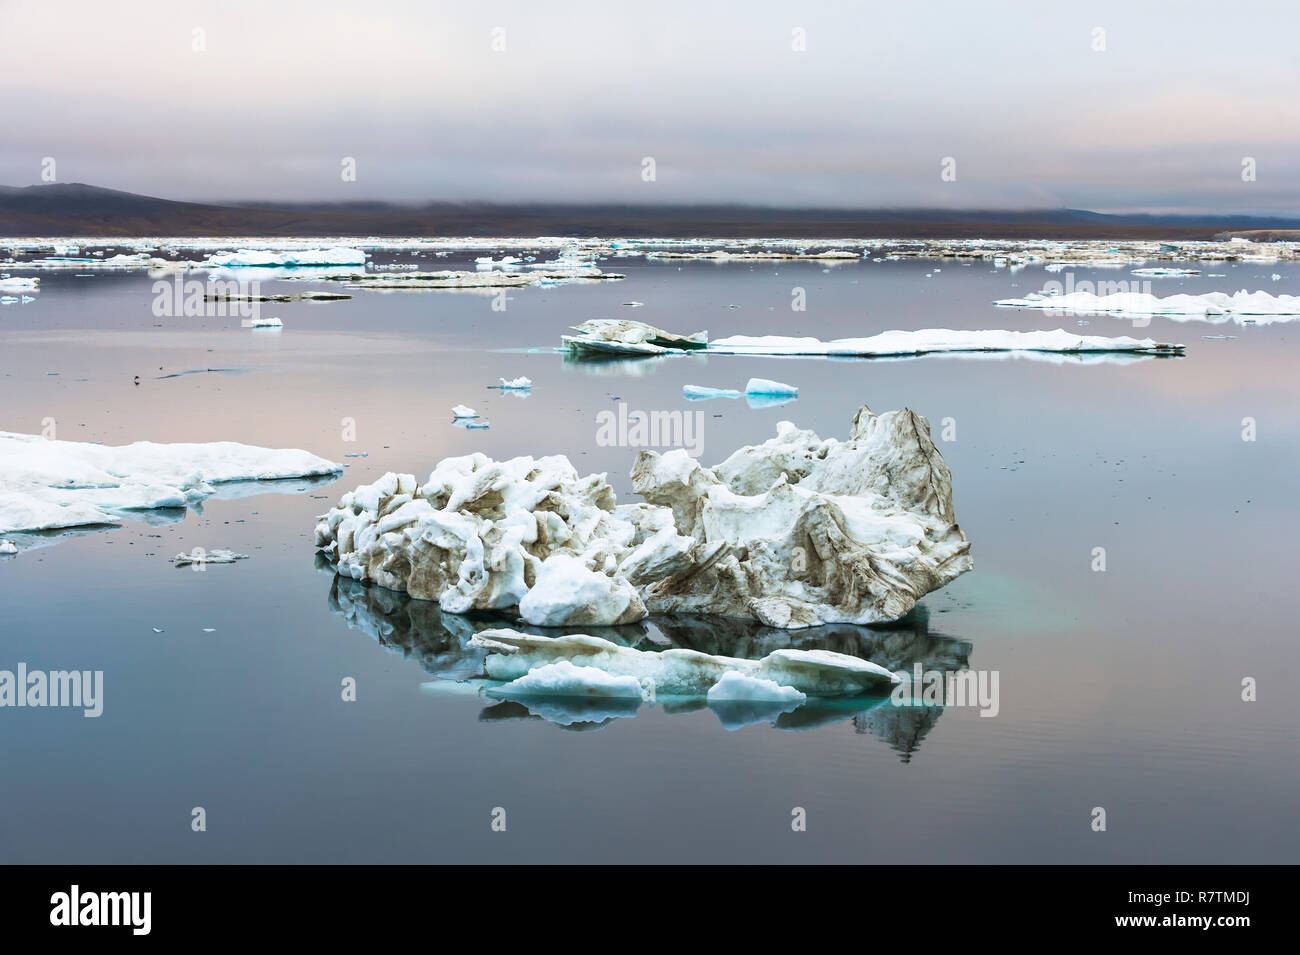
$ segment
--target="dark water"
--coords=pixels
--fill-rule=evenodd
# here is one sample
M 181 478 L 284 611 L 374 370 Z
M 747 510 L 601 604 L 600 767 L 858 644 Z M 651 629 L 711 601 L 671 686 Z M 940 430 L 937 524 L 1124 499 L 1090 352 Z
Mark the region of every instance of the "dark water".
M 623 283 L 512 290 L 504 313 L 482 294 L 358 292 L 351 302 L 263 304 L 286 323 L 282 333 L 251 332 L 229 318 L 155 318 L 148 275 L 44 273 L 38 303 L 0 307 L 0 429 L 34 433 L 52 416 L 61 439 L 229 441 L 307 449 L 348 464 L 337 484 L 209 502 L 177 522 L 72 535 L 0 563 L 0 668 L 103 669 L 104 715 L 85 720 L 77 710 L 0 709 L 0 860 L 8 862 L 485 861 L 1233 862 L 1294 860 L 1300 845 L 1293 814 L 1300 783 L 1294 584 L 1300 347 L 1294 326 L 1243 327 L 1091 317 L 1089 326 L 989 305 L 1062 276 L 953 263 L 924 263 L 722 265 L 615 259 L 602 265 L 629 274 Z M 782 418 L 841 437 L 860 403 L 882 411 L 904 406 L 955 425 L 955 440 L 940 442 L 976 567 L 892 628 L 830 627 L 794 634 L 699 621 L 650 621 L 618 636 L 645 649 L 674 644 L 756 657 L 779 645 L 822 646 L 896 666 L 970 667 L 999 673 L 1000 709 L 893 707 L 887 699 L 811 710 L 735 730 L 713 709 L 642 705 L 634 717 L 560 727 L 516 705 L 434 691 L 462 662 L 456 634 L 481 623 L 442 619 L 435 607 L 334 579 L 312 553 L 312 521 L 346 489 L 393 469 L 425 476 L 442 456 L 567 453 L 581 471 L 606 471 L 623 500 L 635 448 L 598 445 L 596 414 L 623 401 L 630 409 L 703 411 L 705 464 L 770 436 Z M 632 317 L 682 332 L 862 335 L 897 327 L 1052 327 L 1186 342 L 1187 358 L 1100 363 L 940 357 L 880 362 L 719 357 L 576 365 L 549 350 L 568 326 L 593 317 Z M 1228 277 L 1154 280 L 1156 293 L 1244 288 L 1300 292 L 1294 266 L 1205 264 Z M 683 401 L 683 383 L 739 388 L 751 374 L 800 385 L 800 399 L 779 409 Z M 168 556 L 195 547 L 236 549 L 251 559 L 198 572 L 170 567 Z M 448 408 L 469 403 L 492 422 L 488 432 L 452 428 Z M 526 399 L 486 389 L 501 375 L 534 379 Z M 807 312 L 791 312 L 793 287 L 807 289 Z M 207 810 L 207 832 L 190 831 L 194 806 Z M 792 807 L 807 810 L 807 832 L 791 831 Z M 1258 680 L 1258 702 L 1241 701 L 1245 677 Z M 357 702 L 340 700 L 343 678 L 357 680 Z M 507 810 L 507 832 L 491 831 L 493 808 Z M 1093 807 L 1106 809 L 1107 831 L 1091 831 Z M 342 419 L 356 420 L 356 443 L 342 441 Z M 1105 547 L 1107 570 L 1093 571 L 1093 548 Z M 1256 419 L 1257 440 L 1241 440 L 1245 417 Z

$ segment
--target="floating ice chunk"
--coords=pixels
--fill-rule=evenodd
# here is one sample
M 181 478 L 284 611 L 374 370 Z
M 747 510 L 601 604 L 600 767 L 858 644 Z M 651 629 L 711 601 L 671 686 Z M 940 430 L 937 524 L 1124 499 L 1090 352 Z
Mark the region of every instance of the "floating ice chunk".
M 1106 314 L 1126 316 L 1160 316 L 1174 320 L 1239 321 L 1249 318 L 1261 323 L 1277 321 L 1293 321 L 1300 316 L 1300 296 L 1275 295 L 1262 291 L 1251 292 L 1242 290 L 1232 294 L 1214 292 L 1199 294 L 1181 294 L 1159 297 L 1149 293 L 1129 292 L 1101 295 L 1080 291 L 1051 296 L 1032 294 L 1026 297 L 994 301 L 995 306 L 1066 312 L 1077 314 Z
M 282 319 L 276 317 L 267 317 L 263 318 L 256 318 L 244 320 L 241 323 L 243 327 L 258 329 L 259 328 L 273 328 L 278 329 L 283 327 Z
M 40 278 L 10 277 L 5 278 L 0 278 L 0 290 L 10 291 L 39 290 Z
M 1189 276 L 1200 275 L 1200 269 L 1152 267 L 1150 268 L 1142 268 L 1131 270 L 1130 274 L 1143 276 L 1156 277 L 1166 277 Z
M 490 695 L 512 698 L 545 697 L 558 697 L 641 700 L 643 696 L 643 687 L 636 677 L 614 675 L 594 666 L 576 666 L 568 660 L 559 660 L 533 669 L 520 678 L 488 691 Z
M 508 266 L 520 264 L 522 260 L 517 257 L 506 255 L 499 260 L 494 260 L 491 256 L 479 257 L 475 259 L 476 268 L 483 269 L 504 268 Z
M 1094 352 L 1119 352 L 1168 355 L 1182 353 L 1184 345 L 1159 343 L 1151 339 L 1136 339 L 1125 337 L 1079 336 L 1060 329 L 1053 331 L 1028 331 L 924 329 L 915 331 L 890 331 L 866 338 L 823 341 L 813 338 L 788 338 L 777 336 L 736 336 L 715 340 L 707 347 L 710 353 L 741 355 L 856 357 L 901 357 L 943 352 L 1035 352 L 1072 354 Z M 1058 296 L 1045 301 L 1060 301 Z
M 451 409 L 454 419 L 464 419 L 477 418 L 478 414 L 476 410 L 462 404 L 458 404 Z
M 642 354 L 661 354 L 666 352 L 700 350 L 708 345 L 708 332 L 702 331 L 685 336 L 672 333 L 644 323 L 630 320 L 594 319 L 573 327 L 579 334 L 575 336 L 562 336 L 562 348 L 572 352 L 600 352 Z
M 222 549 L 216 549 L 209 551 L 197 548 L 188 553 L 182 552 L 171 558 L 171 562 L 176 566 L 215 564 L 228 564 L 244 559 L 248 559 L 248 555 L 236 553 L 230 550 Z
M 742 395 L 740 391 L 703 386 L 685 385 L 683 389 L 683 396 L 689 400 L 705 400 L 719 398 L 737 399 Z
M 522 376 L 512 379 L 507 379 L 503 377 L 499 379 L 501 383 L 498 388 L 501 390 L 521 390 L 519 391 L 531 390 L 532 382 L 529 378 Z
M 519 602 L 519 611 L 524 620 L 536 626 L 564 626 L 617 625 L 634 622 L 644 617 L 646 610 L 635 588 L 621 575 L 611 576 L 589 569 L 582 559 L 568 554 L 553 554 L 542 563 L 532 587 Z
M 451 613 L 521 607 L 532 620 L 574 620 L 579 600 L 594 599 L 600 621 L 635 619 L 636 608 L 622 582 L 632 585 L 648 613 L 705 613 L 756 619 L 776 628 L 799 628 L 828 622 L 875 623 L 900 618 L 923 596 L 971 568 L 968 543 L 953 519 L 951 480 L 924 419 L 906 410 L 878 416 L 860 408 L 848 440 L 823 439 L 783 421 L 774 440 L 741 450 L 710 470 L 679 448 L 662 455 L 642 450 L 632 471 L 633 486 L 649 503 L 619 506 L 603 474 L 580 478 L 567 459 L 522 457 L 499 463 L 479 454 L 443 460 L 422 486 L 410 475 L 390 474 L 345 496 L 316 526 L 316 545 L 336 560 L 339 574 L 439 601 Z M 562 554 L 582 562 L 556 561 L 553 580 L 542 564 Z M 803 571 L 810 554 L 816 554 L 816 574 Z M 544 591 L 522 605 L 531 588 Z
M 772 380 L 754 377 L 749 380 L 745 389 L 745 394 L 751 396 L 761 396 L 798 397 L 799 388 Z
M 220 252 L 209 255 L 204 265 L 210 267 L 284 267 L 364 265 L 368 256 L 365 252 L 356 248 L 334 247 L 285 251 L 241 249 L 235 252 Z
M 709 703 L 722 702 L 757 701 L 799 705 L 806 701 L 807 695 L 791 686 L 783 686 L 771 680 L 749 676 L 733 669 L 723 674 L 717 683 L 708 690 L 707 699 Z
M 52 440 L 40 436 L 0 432 L 0 531 L 35 530 L 119 523 L 118 511 L 185 507 L 215 493 L 214 484 L 244 481 L 264 481 L 341 474 L 341 466 L 298 449 L 270 449 L 228 442 L 162 444 L 143 442 L 119 446 Z
M 16 555 L 18 552 L 18 547 L 14 542 L 7 540 L 0 540 L 0 555 Z
M 523 634 L 507 628 L 479 632 L 470 639 L 468 646 L 488 651 L 483 661 L 484 675 L 493 680 L 514 681 L 545 665 L 566 660 L 581 668 L 598 669 L 613 677 L 633 677 L 639 689 L 652 686 L 656 696 L 704 698 L 731 670 L 743 678 L 766 681 L 808 696 L 851 696 L 888 690 L 899 680 L 890 670 L 860 658 L 829 651 L 777 650 L 758 660 L 724 656 L 679 647 L 660 651 L 637 650 L 597 637 L 582 634 L 554 637 Z

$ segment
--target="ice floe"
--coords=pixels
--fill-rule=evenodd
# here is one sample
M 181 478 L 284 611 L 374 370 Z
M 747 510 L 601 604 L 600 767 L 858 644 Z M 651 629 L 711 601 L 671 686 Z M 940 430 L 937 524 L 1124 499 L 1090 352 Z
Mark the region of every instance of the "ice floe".
M 705 386 L 683 385 L 683 396 L 689 400 L 706 400 L 718 398 L 736 399 L 741 397 L 741 392 L 737 390 L 725 389 Z
M 778 649 L 757 660 L 710 654 L 688 649 L 645 651 L 623 646 L 598 637 L 581 634 L 553 637 L 528 634 L 509 629 L 479 631 L 469 644 L 487 651 L 483 671 L 490 680 L 519 681 L 540 669 L 562 661 L 572 664 L 575 670 L 590 669 L 602 675 L 596 679 L 629 678 L 638 686 L 638 695 L 705 697 L 725 679 L 723 693 L 738 694 L 736 675 L 750 681 L 764 681 L 784 689 L 785 700 L 790 700 L 792 691 L 808 696 L 828 697 L 847 696 L 887 690 L 899 680 L 890 670 L 859 657 L 823 650 Z M 539 679 L 534 685 L 535 693 L 564 696 L 565 683 Z M 749 690 L 756 693 L 760 688 L 751 682 Z M 628 694 L 633 683 L 626 683 Z
M 0 290 L 9 291 L 24 291 L 39 290 L 40 278 L 12 277 L 7 277 L 5 278 L 0 278 Z
M 1217 322 L 1246 320 L 1262 324 L 1280 321 L 1293 321 L 1300 316 L 1300 296 L 1242 290 L 1235 293 L 1214 292 L 1198 294 L 1178 294 L 1162 297 L 1142 292 L 1125 292 L 1103 295 L 1080 291 L 1056 295 L 1043 295 L 1035 293 L 1023 298 L 1013 298 L 994 301 L 995 306 L 1077 314 L 1107 314 L 1128 317 L 1163 317 L 1178 321 L 1203 320 Z
M 614 675 L 594 666 L 576 666 L 568 660 L 559 660 L 533 669 L 517 679 L 488 691 L 491 695 L 509 698 L 547 697 L 621 699 L 641 700 L 643 692 L 642 685 L 636 677 Z
M 0 533 L 21 530 L 29 531 L 119 523 L 122 512 L 185 507 L 215 494 L 213 485 L 251 481 L 268 481 L 341 474 L 341 466 L 301 450 L 264 448 L 229 442 L 163 444 L 147 442 L 116 446 L 46 439 L 42 436 L 0 432 Z
M 708 347 L 708 353 L 738 355 L 857 357 L 896 357 L 948 352 L 1032 352 L 1069 354 L 1095 352 L 1120 352 L 1163 355 L 1180 353 L 1185 346 L 1129 337 L 1080 336 L 1061 330 L 1045 331 L 921 329 L 913 331 L 888 331 L 870 337 L 824 341 L 813 338 L 790 338 L 778 336 L 735 336 L 714 340 Z
M 705 331 L 682 337 L 642 323 L 625 320 L 598 320 L 574 327 L 582 334 L 562 337 L 561 350 L 579 355 L 641 357 L 685 354 L 878 358 L 916 356 L 935 353 L 987 353 L 1062 354 L 1117 353 L 1159 355 L 1180 354 L 1184 345 L 1125 337 L 1079 336 L 1061 329 L 1036 331 L 924 329 L 912 331 L 889 331 L 868 337 L 825 341 L 810 337 L 762 336 L 730 336 L 709 341 Z
M 703 350 L 708 347 L 708 332 L 701 331 L 688 335 L 679 335 L 648 324 L 631 320 L 594 319 L 572 327 L 579 335 L 562 336 L 562 349 L 573 352 L 594 352 L 604 354 L 663 354 L 671 352 Z
M 175 566 L 186 566 L 193 565 L 202 566 L 208 564 L 231 564 L 239 560 L 248 559 L 248 555 L 224 549 L 205 550 L 201 548 L 196 548 L 189 552 L 181 552 L 170 559 Z
M 768 379 L 753 377 L 746 383 L 745 392 L 746 396 L 797 397 L 799 392 L 797 387 Z
M 807 695 L 794 687 L 781 685 L 772 680 L 749 676 L 735 670 L 729 670 L 708 690 L 707 699 L 710 703 L 725 702 L 748 702 L 752 701 L 799 705 L 806 701 Z
M 265 249 L 241 249 L 235 252 L 220 252 L 209 255 L 204 264 L 210 267 L 230 268 L 237 267 L 292 267 L 315 266 L 364 265 L 368 254 L 360 249 L 344 247 L 333 247 L 280 251 Z
M 454 419 L 470 419 L 478 417 L 478 412 L 474 409 L 462 404 L 456 404 L 451 410 Z
M 524 391 L 531 390 L 532 386 L 532 380 L 526 377 L 521 376 L 513 379 L 500 378 L 499 390 L 506 391 Z
M 389 474 L 344 496 L 316 526 L 315 543 L 337 563 L 338 573 L 440 602 L 451 613 L 516 608 L 528 623 L 547 626 L 607 625 L 631 622 L 651 613 L 704 613 L 751 618 L 775 627 L 798 628 L 829 622 L 869 623 L 899 619 L 923 596 L 971 568 L 968 543 L 954 521 L 949 473 L 931 439 L 926 419 L 906 410 L 877 415 L 860 408 L 847 441 L 823 438 L 783 421 L 768 443 L 741 449 L 712 469 L 703 467 L 684 450 L 640 453 L 632 470 L 633 487 L 648 503 L 619 506 L 604 474 L 581 477 L 565 457 L 521 457 L 498 463 L 481 454 L 443 460 L 422 485 L 411 474 Z

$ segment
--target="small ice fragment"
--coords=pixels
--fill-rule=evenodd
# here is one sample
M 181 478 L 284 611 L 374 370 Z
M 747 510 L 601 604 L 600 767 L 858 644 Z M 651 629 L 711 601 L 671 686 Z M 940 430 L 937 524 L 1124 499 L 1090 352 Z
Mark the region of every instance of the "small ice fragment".
M 716 398 L 736 399 L 742 395 L 739 391 L 705 386 L 683 385 L 683 396 L 689 400 L 706 400 Z
M 797 397 L 799 392 L 797 387 L 771 380 L 756 377 L 749 379 L 745 389 L 745 395 L 766 396 Z
M 476 410 L 462 404 L 458 404 L 451 409 L 454 419 L 478 418 L 478 414 Z
M 152 628 L 153 632 L 157 633 L 161 633 L 165 632 L 162 629 L 154 627 L 155 628 Z
M 595 666 L 578 666 L 567 660 L 560 660 L 531 669 L 525 675 L 490 691 L 490 695 L 506 697 L 551 697 L 594 698 L 642 700 L 643 688 L 636 676 L 611 674 Z
M 781 685 L 772 680 L 748 676 L 736 670 L 728 670 L 707 692 L 707 702 L 712 703 L 723 701 L 757 701 L 802 704 L 807 700 L 807 695 L 794 687 Z
M 243 559 L 247 559 L 249 555 L 239 554 L 229 550 L 221 549 L 206 551 L 201 548 L 196 548 L 189 553 L 179 553 L 170 560 L 177 567 L 195 564 L 201 565 L 212 564 L 228 564 Z
M 215 628 L 202 628 L 204 633 L 208 633 L 215 632 Z
M 13 542 L 8 540 L 0 540 L 0 555 L 14 555 L 18 553 L 17 545 Z
M 266 318 L 256 318 L 245 320 L 241 323 L 243 327 L 250 328 L 280 328 L 284 325 L 279 317 L 268 317 Z
M 531 379 L 521 376 L 513 379 L 499 378 L 501 383 L 499 387 L 502 390 L 530 390 L 532 386 Z

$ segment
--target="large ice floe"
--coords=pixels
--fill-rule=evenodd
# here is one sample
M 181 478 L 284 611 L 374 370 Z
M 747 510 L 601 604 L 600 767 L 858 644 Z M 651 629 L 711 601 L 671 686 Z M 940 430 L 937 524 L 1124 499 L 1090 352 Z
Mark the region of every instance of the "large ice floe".
M 1138 355 L 1180 355 L 1184 350 L 1184 345 L 1127 337 L 1080 336 L 1060 329 L 1036 331 L 926 329 L 911 331 L 889 331 L 868 337 L 825 341 L 809 337 L 761 336 L 732 336 L 709 341 L 705 331 L 691 336 L 676 336 L 655 327 L 628 320 L 599 320 L 575 326 L 578 335 L 562 336 L 562 350 L 578 354 L 640 356 L 654 356 L 693 353 L 762 356 L 855 357 L 871 358 L 915 356 L 936 353 L 1005 353 L 1077 355 L 1111 353 Z
M 825 650 L 778 649 L 757 660 L 711 654 L 691 649 L 638 650 L 585 634 L 555 637 L 526 634 L 510 629 L 481 631 L 471 639 L 471 645 L 488 651 L 483 668 L 487 678 L 507 683 L 488 692 L 502 696 L 564 696 L 598 694 L 639 697 L 652 690 L 654 695 L 742 699 L 762 696 L 785 701 L 796 693 L 821 697 L 851 696 L 889 688 L 899 680 L 890 670 L 858 657 Z
M 225 268 L 238 267 L 291 267 L 357 265 L 364 266 L 368 254 L 360 249 L 342 247 L 322 248 L 279 251 L 264 249 L 241 249 L 235 252 L 220 252 L 209 255 L 205 262 L 205 266 Z
M 1232 294 L 1217 292 L 1160 296 L 1142 292 L 1120 292 L 1101 296 L 1084 290 L 1055 295 L 1032 293 L 1024 298 L 1014 298 L 995 301 L 996 306 L 1076 314 L 1106 314 L 1127 317 L 1163 317 L 1178 321 L 1204 320 L 1214 322 L 1237 321 L 1263 324 L 1300 319 L 1300 296 L 1242 290 Z
M 341 466 L 301 450 L 264 448 L 229 442 L 167 444 L 144 442 L 115 446 L 47 439 L 43 436 L 0 432 L 0 533 L 47 530 L 119 523 L 122 513 L 186 507 L 217 493 L 213 485 L 340 475 Z
M 423 484 L 410 474 L 391 474 L 346 494 L 316 525 L 316 544 L 335 561 L 340 574 L 439 602 L 450 613 L 515 609 L 528 624 L 561 627 L 626 624 L 652 613 L 703 613 L 756 620 L 773 627 L 796 628 L 831 622 L 871 623 L 899 619 L 923 596 L 971 568 L 968 543 L 954 520 L 950 476 L 922 417 L 906 409 L 877 415 L 865 407 L 857 411 L 848 440 L 826 439 L 782 421 L 777 436 L 760 445 L 741 448 L 714 468 L 704 468 L 684 450 L 639 453 L 632 472 L 633 487 L 646 503 L 619 505 L 604 473 L 580 477 L 565 456 L 521 457 L 498 463 L 481 454 L 442 460 Z

